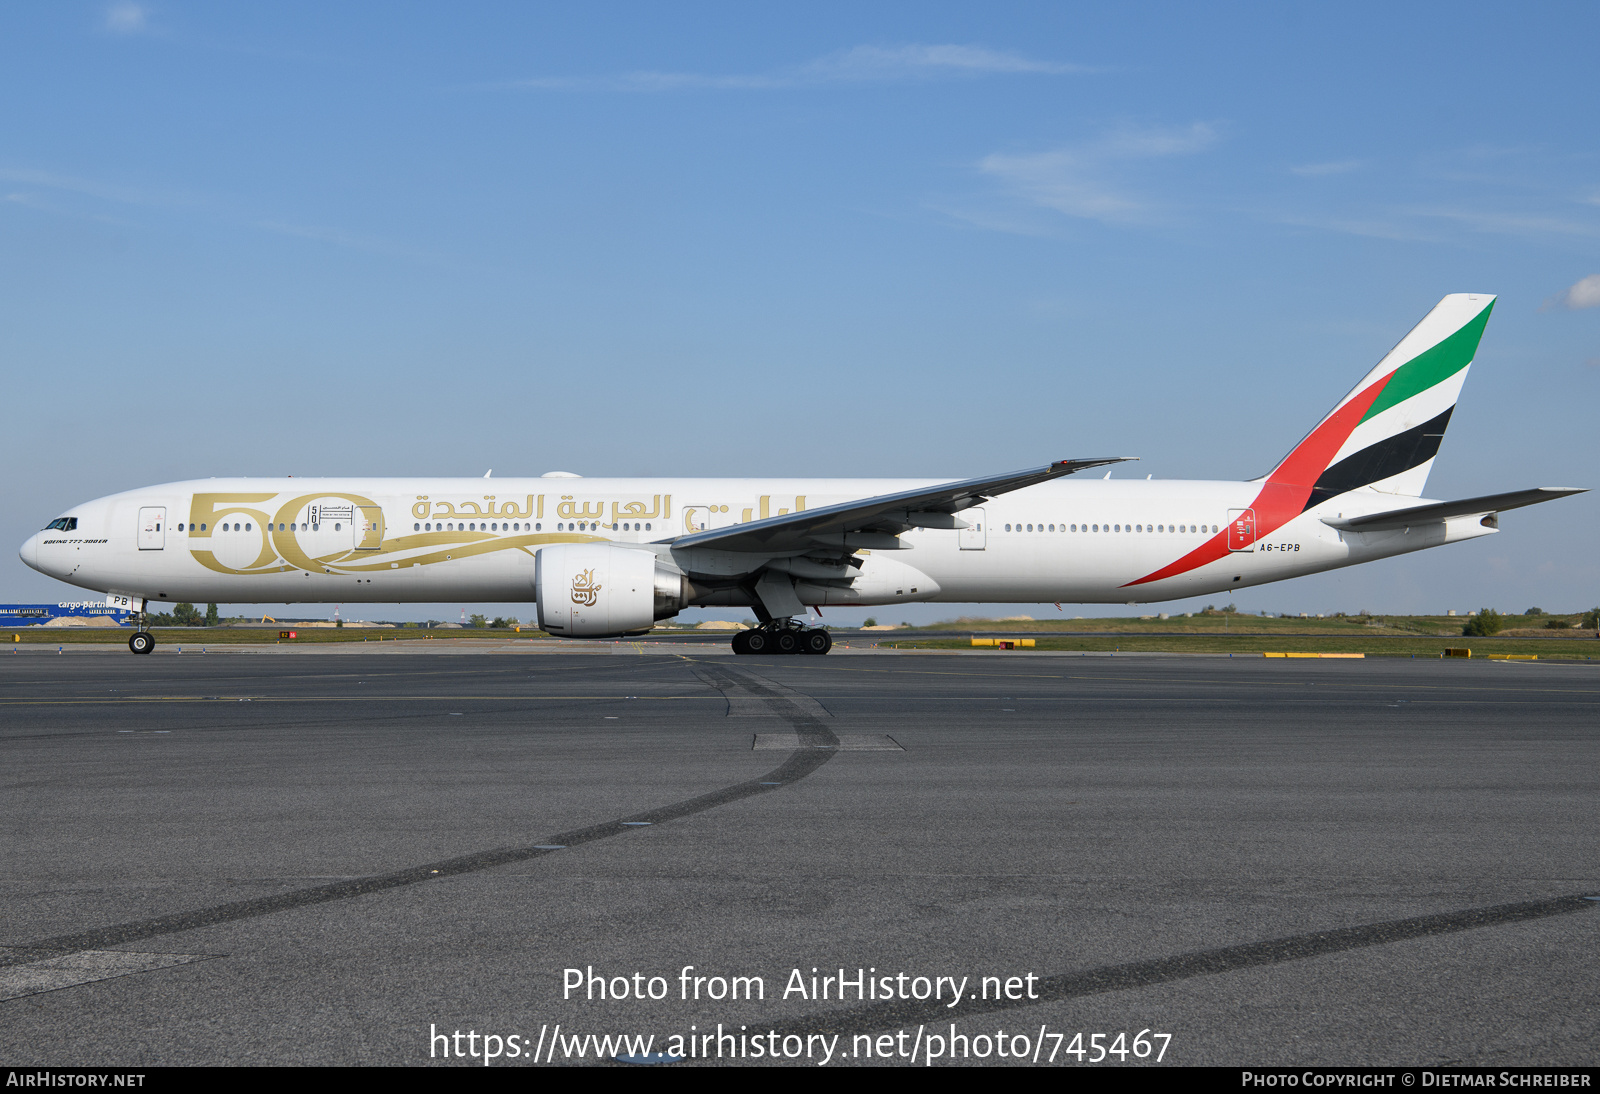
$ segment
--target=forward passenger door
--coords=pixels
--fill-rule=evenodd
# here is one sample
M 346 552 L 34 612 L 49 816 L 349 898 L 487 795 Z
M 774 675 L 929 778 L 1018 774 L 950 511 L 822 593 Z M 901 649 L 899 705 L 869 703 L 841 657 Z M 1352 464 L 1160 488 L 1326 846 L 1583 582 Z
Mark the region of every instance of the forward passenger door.
M 166 520 L 166 507 L 141 507 L 139 513 L 138 550 L 164 550 L 164 531 Z

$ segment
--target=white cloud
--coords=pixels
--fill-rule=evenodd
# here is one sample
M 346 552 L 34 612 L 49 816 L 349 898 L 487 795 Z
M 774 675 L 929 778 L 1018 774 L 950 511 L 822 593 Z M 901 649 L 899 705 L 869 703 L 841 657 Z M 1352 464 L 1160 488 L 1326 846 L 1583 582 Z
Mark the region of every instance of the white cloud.
M 1017 54 L 975 46 L 917 44 L 895 47 L 857 46 L 821 57 L 799 66 L 765 73 L 718 75 L 685 72 L 641 71 L 605 77 L 542 77 L 513 81 L 498 86 L 533 89 L 665 92 L 684 89 L 732 90 L 769 90 L 857 83 L 883 83 L 990 75 L 1067 75 L 1096 71 L 1086 66 L 1040 61 Z
M 1266 217 L 1270 221 L 1290 226 L 1397 241 L 1439 243 L 1446 241 L 1438 231 L 1429 232 L 1414 224 L 1391 217 L 1378 216 L 1373 217 L 1308 216 L 1286 214 Z
M 102 28 L 108 32 L 122 34 L 137 34 L 147 29 L 149 10 L 140 4 L 129 2 L 118 2 L 110 5 L 105 10 Z
M 909 45 L 895 48 L 859 46 L 818 59 L 805 66 L 801 72 L 819 80 L 858 81 L 898 80 L 943 75 L 1016 74 L 1075 74 L 1091 71 L 1085 66 L 1038 61 L 1012 53 L 995 51 L 975 46 L 947 45 Z
M 1003 181 L 1013 191 L 1034 204 L 1074 217 L 1111 222 L 1128 222 L 1143 219 L 1152 211 L 1149 203 L 1129 193 L 1111 179 L 1119 163 L 1189 154 L 1204 150 L 1217 140 L 1212 127 L 1198 122 L 1184 129 L 1168 130 L 1123 131 L 1089 144 L 1032 154 L 1013 155 L 994 153 L 980 161 L 980 170 Z
M 1414 208 L 1409 211 L 1412 215 L 1454 221 L 1477 231 L 1531 238 L 1558 236 L 1589 238 L 1600 236 L 1600 226 L 1552 216 L 1496 213 L 1457 208 Z
M 1341 161 L 1295 166 L 1290 168 L 1291 173 L 1304 177 L 1318 177 L 1349 173 L 1360 169 L 1363 165 L 1362 161 L 1356 160 Z
M 46 189 L 74 193 L 97 199 L 132 204 L 149 204 L 152 200 L 150 196 L 139 191 L 83 178 L 36 170 L 0 167 L 0 181 L 15 183 Z
M 1593 274 L 1581 279 L 1568 288 L 1565 292 L 1546 302 L 1546 309 L 1557 307 L 1569 310 L 1581 310 L 1600 307 L 1600 274 Z
M 256 222 L 258 228 L 280 235 L 312 241 L 337 247 L 402 258 L 429 258 L 433 257 L 424 252 L 380 238 L 349 232 L 342 229 L 322 226 L 300 224 L 277 220 Z

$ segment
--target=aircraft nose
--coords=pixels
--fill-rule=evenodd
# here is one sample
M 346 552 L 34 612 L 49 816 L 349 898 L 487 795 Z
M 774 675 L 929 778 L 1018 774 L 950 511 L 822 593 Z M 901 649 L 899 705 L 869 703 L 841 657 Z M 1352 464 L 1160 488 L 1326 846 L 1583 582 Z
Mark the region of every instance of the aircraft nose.
M 31 568 L 36 570 L 40 569 L 38 558 L 39 554 L 39 534 L 35 533 L 26 540 L 20 549 L 19 554 L 22 561 Z

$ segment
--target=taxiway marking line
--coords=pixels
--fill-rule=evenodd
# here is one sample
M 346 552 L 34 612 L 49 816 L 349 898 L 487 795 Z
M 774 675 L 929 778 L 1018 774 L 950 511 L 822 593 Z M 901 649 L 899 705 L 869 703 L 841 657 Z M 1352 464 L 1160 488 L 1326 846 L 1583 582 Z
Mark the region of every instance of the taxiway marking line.
M 482 702 L 577 701 L 628 702 L 706 700 L 722 701 L 719 697 L 699 695 L 671 696 L 571 695 L 548 696 L 532 694 L 524 695 L 459 696 L 387 696 L 383 695 L 274 697 L 264 696 L 243 696 L 214 698 L 177 696 L 106 699 L 0 699 L 0 708 L 49 705 L 101 705 L 179 703 L 275 703 Z M 919 700 L 927 702 L 977 702 L 1006 701 L 1037 702 L 1174 704 L 1181 703 L 1232 704 L 1255 701 L 1235 696 L 1110 696 L 1073 693 L 1069 694 L 1003 697 L 996 695 L 935 695 Z M 1408 706 L 1476 705 L 1489 701 L 1501 705 L 1527 705 L 1533 702 L 1512 696 L 1501 699 L 1451 699 L 1428 697 L 1406 700 Z M 1281 705 L 1355 704 L 1382 701 L 1378 698 L 1320 697 L 1284 697 L 1273 701 Z M 901 705 L 920 701 L 912 697 L 865 697 L 848 692 L 824 697 L 835 702 L 888 702 Z M 1600 694 L 1579 693 L 1587 701 L 1600 700 Z
M 1012 1000 L 965 1000 L 953 1006 L 942 1000 L 884 1002 L 774 1023 L 779 1035 L 815 1033 L 856 1034 L 1034 1006 L 1096 994 L 1128 990 L 1401 942 L 1582 912 L 1600 907 L 1593 895 L 1579 893 L 1532 901 L 1488 906 L 1299 934 L 1275 939 L 1042 977 L 1034 999 Z
M 268 703 L 324 702 L 378 702 L 387 701 L 408 702 L 431 701 L 447 702 L 480 701 L 509 701 L 526 702 L 530 700 L 590 701 L 699 700 L 722 700 L 715 696 L 697 695 L 663 696 L 585 695 L 554 695 L 522 694 L 518 695 L 349 695 L 327 696 L 230 696 L 224 697 L 158 696 L 81 699 L 44 699 L 40 698 L 0 699 L 0 706 L 61 705 L 109 705 L 133 703 L 199 703 L 203 702 L 234 703 L 245 701 Z

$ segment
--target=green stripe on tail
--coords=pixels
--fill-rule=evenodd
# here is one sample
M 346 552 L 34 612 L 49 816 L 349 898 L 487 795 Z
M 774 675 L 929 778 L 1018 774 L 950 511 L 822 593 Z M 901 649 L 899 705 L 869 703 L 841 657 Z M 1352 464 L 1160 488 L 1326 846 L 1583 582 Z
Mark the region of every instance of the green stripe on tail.
M 1415 395 L 1427 390 L 1465 368 L 1473 361 L 1494 304 L 1492 300 L 1480 313 L 1453 334 L 1419 354 L 1394 372 L 1361 420 L 1367 420 Z

